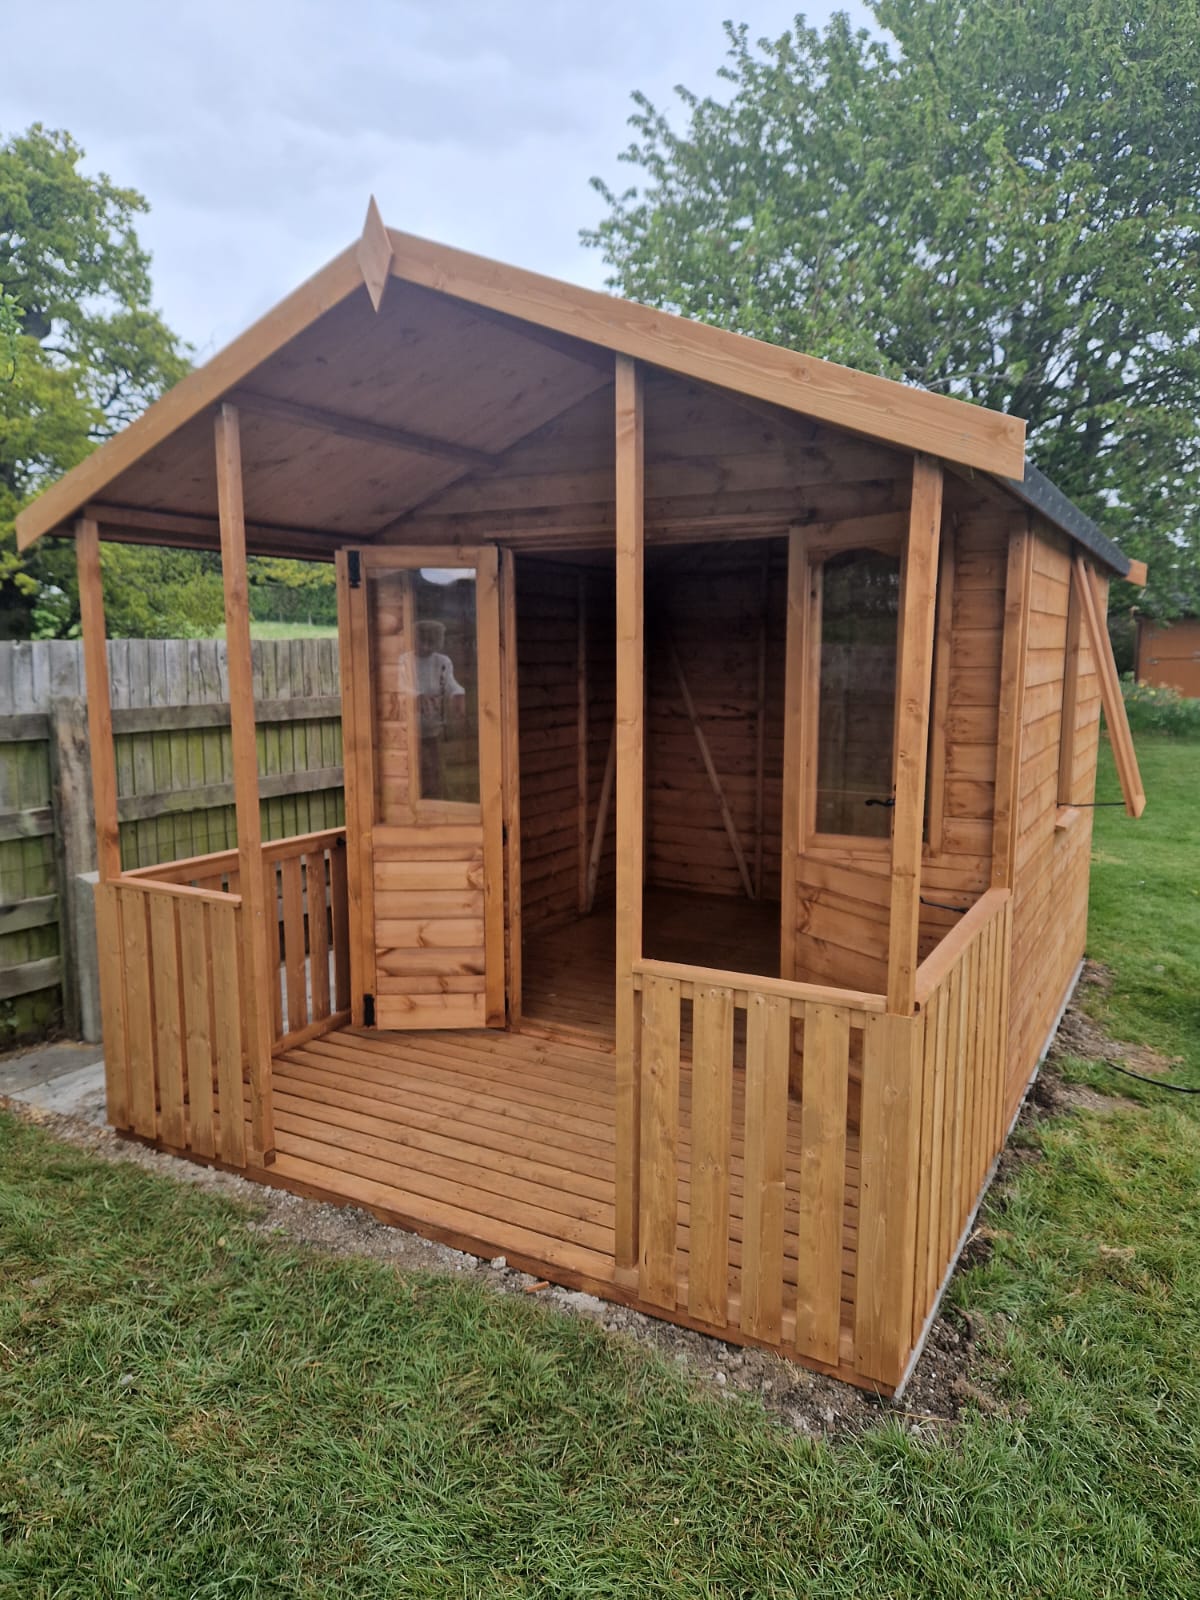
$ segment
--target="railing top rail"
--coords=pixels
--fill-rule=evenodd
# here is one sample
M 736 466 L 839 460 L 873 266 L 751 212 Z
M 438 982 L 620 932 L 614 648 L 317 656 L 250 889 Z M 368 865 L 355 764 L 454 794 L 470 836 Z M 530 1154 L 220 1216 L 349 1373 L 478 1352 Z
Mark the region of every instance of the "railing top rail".
M 1011 897 L 1011 890 L 1002 887 L 989 889 L 968 909 L 954 929 L 941 941 L 919 967 L 916 976 L 916 997 L 918 1005 L 924 1004 L 940 985 L 975 938 L 1002 909 Z
M 199 888 L 190 885 L 122 874 L 111 881 L 118 888 L 137 891 L 150 895 L 158 894 L 210 903 L 238 906 L 242 905 L 242 898 L 239 894 Z
M 344 841 L 346 829 L 342 826 L 319 830 L 309 833 L 267 841 L 262 846 L 263 860 L 277 860 L 319 849 Z
M 239 862 L 238 850 L 234 849 L 129 870 L 121 874 L 123 880 L 153 879 L 159 882 L 170 882 L 188 878 L 214 875 L 225 870 L 236 870 Z M 263 861 L 275 860 L 321 848 L 337 842 L 345 837 L 344 825 L 265 842 L 262 848 Z
M 883 1013 L 886 1008 L 886 999 L 883 995 L 732 971 L 642 958 L 633 963 L 634 977 L 658 977 L 692 984 L 711 985 L 745 992 L 776 996 L 794 1001 L 840 1006 L 854 1010 Z

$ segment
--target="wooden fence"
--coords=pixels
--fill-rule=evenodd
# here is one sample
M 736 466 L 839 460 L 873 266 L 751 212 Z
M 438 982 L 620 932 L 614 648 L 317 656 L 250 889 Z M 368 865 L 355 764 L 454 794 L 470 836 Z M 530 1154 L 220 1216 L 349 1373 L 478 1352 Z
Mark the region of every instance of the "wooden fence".
M 84 1003 L 78 978 L 88 959 L 91 907 L 80 894 L 76 876 L 95 867 L 81 644 L 74 640 L 0 644 L 0 1042 L 30 1036 L 64 1021 L 71 1032 L 81 1031 Z M 218 640 L 114 640 L 108 643 L 123 863 L 127 870 L 227 849 L 236 845 L 225 648 Z M 294 836 L 341 825 L 344 815 L 337 640 L 256 641 L 253 647 L 264 838 Z

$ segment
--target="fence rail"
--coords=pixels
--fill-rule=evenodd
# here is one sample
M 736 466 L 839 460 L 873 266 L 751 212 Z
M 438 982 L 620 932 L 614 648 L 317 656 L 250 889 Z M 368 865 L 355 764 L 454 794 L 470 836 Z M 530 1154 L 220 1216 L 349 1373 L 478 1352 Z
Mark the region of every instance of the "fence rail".
M 89 1009 L 87 970 L 94 966 L 91 896 L 75 880 L 95 866 L 81 648 L 76 640 L 0 644 L 0 1041 L 34 1034 L 64 1018 L 71 1032 L 87 1031 Z M 236 842 L 224 643 L 217 641 L 113 640 L 108 646 L 118 773 L 118 803 L 123 861 L 129 869 L 230 848 Z M 264 837 L 292 836 L 341 824 L 344 815 L 337 640 L 255 641 L 253 650 Z

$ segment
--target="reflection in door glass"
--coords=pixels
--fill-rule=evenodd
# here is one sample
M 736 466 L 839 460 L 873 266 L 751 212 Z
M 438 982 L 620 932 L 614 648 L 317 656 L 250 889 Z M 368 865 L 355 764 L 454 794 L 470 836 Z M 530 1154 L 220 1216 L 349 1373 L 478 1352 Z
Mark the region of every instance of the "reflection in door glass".
M 479 803 L 478 728 L 478 683 L 475 626 L 475 573 L 469 569 L 423 569 L 413 575 L 415 650 L 409 662 L 412 679 L 409 692 L 416 695 L 420 746 L 419 795 L 420 799 Z
M 376 725 L 377 819 L 381 824 L 410 821 L 419 802 L 479 804 L 478 705 L 475 575 L 473 569 L 393 570 L 371 578 L 370 622 Z

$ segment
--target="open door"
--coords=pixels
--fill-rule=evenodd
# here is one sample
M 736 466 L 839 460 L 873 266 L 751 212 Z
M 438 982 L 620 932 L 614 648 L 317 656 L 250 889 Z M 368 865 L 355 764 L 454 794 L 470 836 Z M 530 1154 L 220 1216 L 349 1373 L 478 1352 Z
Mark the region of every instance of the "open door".
M 352 549 L 339 552 L 338 569 L 353 1007 L 353 1021 L 388 1029 L 503 1027 L 505 1020 L 500 614 L 496 549 Z

